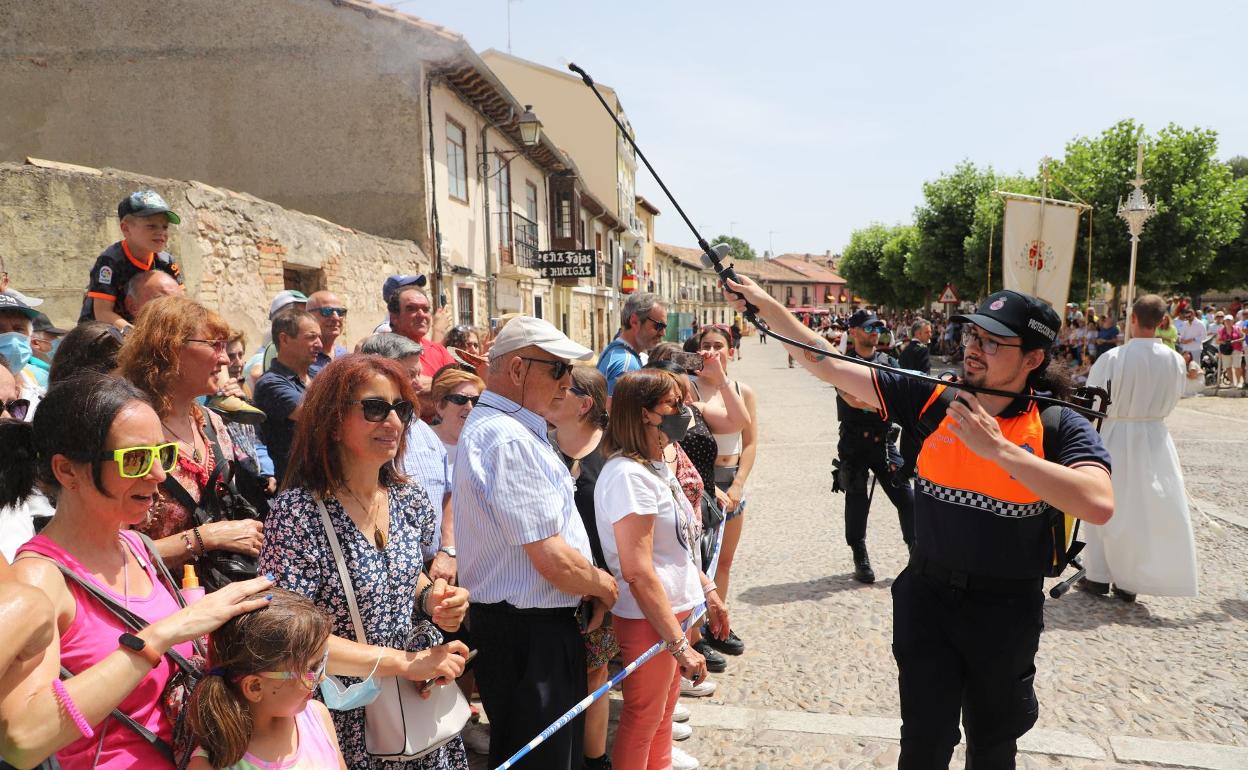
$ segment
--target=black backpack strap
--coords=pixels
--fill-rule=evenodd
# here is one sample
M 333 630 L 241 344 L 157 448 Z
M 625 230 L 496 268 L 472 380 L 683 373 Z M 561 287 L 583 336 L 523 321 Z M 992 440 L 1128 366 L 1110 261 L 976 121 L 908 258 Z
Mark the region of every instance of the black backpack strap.
M 1055 404 L 1042 407 L 1040 414 L 1043 432 L 1043 447 L 1045 459 L 1051 462 L 1056 462 L 1061 450 L 1059 433 L 1062 414 L 1064 407 Z M 1081 521 L 1076 517 L 1070 517 L 1073 521 L 1070 536 L 1070 545 L 1065 554 L 1065 559 L 1067 563 L 1081 552 L 1085 544 L 1078 539 Z M 1051 508 L 1052 515 L 1059 517 L 1066 517 L 1065 513 L 1055 508 Z
M 946 386 L 920 414 L 917 423 L 918 430 L 917 441 L 921 446 L 928 436 L 935 432 L 946 415 L 949 406 L 953 401 L 956 395 L 956 389 Z

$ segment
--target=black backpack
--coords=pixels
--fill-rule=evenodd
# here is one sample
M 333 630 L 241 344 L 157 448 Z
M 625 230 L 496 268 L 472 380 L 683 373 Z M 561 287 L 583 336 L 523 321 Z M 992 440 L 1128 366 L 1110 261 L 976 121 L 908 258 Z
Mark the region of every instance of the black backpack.
M 1045 515 L 1048 519 L 1048 528 L 1050 535 L 1050 556 L 1049 565 L 1045 577 L 1059 577 L 1083 549 L 1085 544 L 1077 539 L 1081 521 L 1049 505 Z M 938 397 L 921 413 L 918 420 L 920 445 L 938 428 L 956 394 L 956 388 L 945 387 Z M 1060 453 L 1058 438 L 1062 407 L 1054 404 L 1040 407 L 1044 455 L 1050 461 Z

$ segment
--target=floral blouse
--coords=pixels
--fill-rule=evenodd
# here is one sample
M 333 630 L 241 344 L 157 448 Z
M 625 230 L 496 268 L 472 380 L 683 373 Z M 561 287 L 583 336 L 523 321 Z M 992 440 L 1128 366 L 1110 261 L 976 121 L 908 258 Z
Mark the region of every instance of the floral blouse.
M 423 650 L 443 643 L 442 634 L 430 621 L 416 618 L 417 581 L 422 570 L 422 547 L 432 543 L 436 516 L 425 489 L 416 484 L 410 483 L 389 486 L 389 541 L 380 551 L 349 517 L 336 497 L 326 497 L 324 502 L 341 547 L 369 644 L 411 651 Z M 308 597 L 333 617 L 333 634 L 352 641 L 357 638 L 346 597 L 314 495 L 305 488 L 288 489 L 274 499 L 265 526 L 265 538 L 260 557 L 259 573 L 275 574 L 278 586 Z M 331 713 L 349 770 L 467 770 L 468 763 L 463 743 L 458 737 L 431 754 L 409 762 L 387 762 L 369 756 L 365 748 L 365 714 L 363 708 Z M 341 677 L 346 685 L 360 680 Z

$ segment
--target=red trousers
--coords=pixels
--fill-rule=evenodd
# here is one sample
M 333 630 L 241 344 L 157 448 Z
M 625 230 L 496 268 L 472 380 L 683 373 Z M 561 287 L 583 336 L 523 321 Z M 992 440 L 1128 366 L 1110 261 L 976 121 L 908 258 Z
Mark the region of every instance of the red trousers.
M 671 766 L 672 732 L 672 714 L 679 695 L 680 675 L 675 658 L 666 651 L 662 651 L 623 680 L 623 708 L 614 741 L 612 763 L 615 770 L 668 770 Z M 625 662 L 632 662 L 661 639 L 648 621 L 613 616 L 612 620 Z M 682 622 L 690 614 L 687 610 L 676 617 Z

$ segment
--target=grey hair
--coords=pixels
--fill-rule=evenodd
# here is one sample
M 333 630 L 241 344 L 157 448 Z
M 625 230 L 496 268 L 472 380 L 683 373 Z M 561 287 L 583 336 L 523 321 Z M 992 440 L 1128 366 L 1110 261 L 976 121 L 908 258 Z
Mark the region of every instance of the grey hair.
M 386 358 L 397 361 L 412 356 L 417 356 L 423 353 L 423 347 L 419 344 L 404 336 L 396 333 L 375 333 L 366 338 L 361 344 L 360 353 L 381 355 Z
M 644 319 L 656 305 L 663 305 L 663 298 L 657 294 L 646 292 L 630 294 L 621 309 L 620 322 L 621 328 L 628 328 L 630 319 L 633 315 L 637 315 L 639 319 Z
M 928 320 L 920 318 L 916 320 L 912 323 L 910 331 L 911 337 L 914 337 L 922 328 L 931 326 L 931 324 Z

